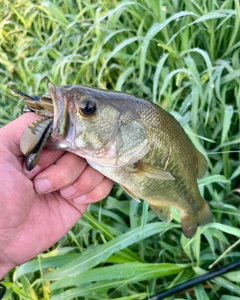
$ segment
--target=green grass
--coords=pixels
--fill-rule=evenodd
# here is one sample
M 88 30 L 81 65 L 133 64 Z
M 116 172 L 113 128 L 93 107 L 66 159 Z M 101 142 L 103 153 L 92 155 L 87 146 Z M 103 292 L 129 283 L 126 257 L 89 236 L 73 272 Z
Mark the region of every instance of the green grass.
M 10 91 L 12 87 L 30 94 L 47 93 L 47 83 L 51 81 L 58 85 L 76 83 L 131 93 L 157 103 L 174 115 L 185 129 L 198 149 L 206 155 L 209 165 L 208 174 L 198 182 L 204 198 L 209 201 L 216 222 L 201 228 L 193 239 L 187 240 L 181 233 L 178 213 L 173 210 L 173 221 L 169 225 L 159 222 L 152 211 L 147 211 L 147 206 L 130 200 L 116 184 L 106 200 L 91 206 L 86 214 L 66 236 L 53 247 L 33 260 L 10 272 L 4 279 L 9 291 L 4 299 L 122 299 L 143 299 L 166 288 L 170 288 L 182 282 L 201 274 L 222 255 L 217 267 L 239 259 L 240 245 L 230 248 L 240 237 L 240 216 L 239 209 L 240 191 L 238 182 L 240 173 L 240 116 L 240 6 L 238 0 L 192 1 L 188 0 L 92 1 L 57 0 L 53 1 L 13 1 L 1 0 L 0 5 L 0 126 L 4 125 L 22 114 L 23 103 L 12 96 Z M 173 299 L 240 299 L 240 270 L 210 281 L 178 295 Z

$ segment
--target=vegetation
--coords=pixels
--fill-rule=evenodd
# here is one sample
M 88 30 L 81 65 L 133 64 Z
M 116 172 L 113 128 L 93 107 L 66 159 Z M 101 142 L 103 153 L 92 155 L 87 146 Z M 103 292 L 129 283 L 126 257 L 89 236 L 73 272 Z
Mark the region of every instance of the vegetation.
M 169 224 L 160 223 L 145 203 L 140 204 L 132 200 L 116 185 L 105 200 L 91 206 L 86 214 L 66 236 L 53 247 L 33 260 L 17 268 L 4 278 L 8 289 L 5 299 L 117 299 L 121 300 L 146 299 L 152 295 L 206 272 L 210 265 L 221 266 L 239 259 L 240 217 L 240 190 L 238 181 L 240 172 L 240 115 L 240 5 L 238 0 L 193 1 L 189 0 L 128 0 L 122 1 L 58 0 L 44 1 L 14 0 L 0 0 L 0 121 L 1 127 L 22 113 L 23 103 L 11 95 L 12 87 L 30 94 L 47 94 L 47 84 L 50 80 L 57 85 L 78 83 L 131 93 L 157 103 L 170 112 L 177 118 L 197 147 L 208 158 L 209 168 L 207 175 L 199 181 L 201 192 L 210 205 L 216 222 L 202 227 L 191 240 L 186 239 L 181 232 L 178 213 L 173 209 L 173 221 Z M 240 271 L 234 271 L 188 290 L 181 294 L 175 295 L 174 299 L 240 299 Z

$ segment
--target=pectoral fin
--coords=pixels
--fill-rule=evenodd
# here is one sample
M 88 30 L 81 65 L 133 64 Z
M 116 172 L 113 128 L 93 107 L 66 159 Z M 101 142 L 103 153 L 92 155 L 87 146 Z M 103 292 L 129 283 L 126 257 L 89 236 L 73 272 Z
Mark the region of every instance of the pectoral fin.
M 158 167 L 143 163 L 140 161 L 138 161 L 137 164 L 137 168 L 135 173 L 140 173 L 150 178 L 152 178 L 164 180 L 175 180 L 175 179 L 170 173 L 163 169 L 159 167 Z
M 122 185 L 120 185 L 125 192 L 132 198 L 138 202 L 140 202 L 140 199 L 133 193 L 125 187 Z
M 150 204 L 151 209 L 152 209 L 159 218 L 161 220 L 164 222 L 168 223 L 170 222 L 172 218 L 172 214 L 170 208 L 171 207 L 165 207 L 152 205 Z
M 52 118 L 46 118 L 35 121 L 24 131 L 22 138 L 20 142 L 20 146 L 21 150 L 26 157 L 25 160 L 27 170 L 30 171 L 36 166 L 40 159 L 42 150 L 44 146 L 47 142 L 51 134 L 52 130 L 53 123 Z

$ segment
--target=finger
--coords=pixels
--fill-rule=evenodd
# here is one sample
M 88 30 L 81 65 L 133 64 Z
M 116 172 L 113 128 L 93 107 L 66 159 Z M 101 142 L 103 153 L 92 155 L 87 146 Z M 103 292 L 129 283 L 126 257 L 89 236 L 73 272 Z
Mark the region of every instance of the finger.
M 34 179 L 34 186 L 37 192 L 41 194 L 44 194 L 59 190 L 73 184 L 84 170 L 87 166 L 87 162 L 82 158 L 74 154 L 67 152 L 59 158 L 54 165 L 49 166 L 48 168 L 38 174 Z
M 88 193 L 75 198 L 72 199 L 74 200 L 67 200 L 72 202 L 76 204 L 73 205 L 78 205 L 89 204 L 97 202 L 105 198 L 110 192 L 112 188 L 113 182 L 109 179 L 105 177 L 104 177 L 101 183 Z
M 88 165 L 84 171 L 81 174 L 74 184 L 65 188 L 61 190 L 61 195 L 66 199 L 72 199 L 89 193 L 93 190 L 103 181 L 104 177 L 104 175 L 103 175 Z

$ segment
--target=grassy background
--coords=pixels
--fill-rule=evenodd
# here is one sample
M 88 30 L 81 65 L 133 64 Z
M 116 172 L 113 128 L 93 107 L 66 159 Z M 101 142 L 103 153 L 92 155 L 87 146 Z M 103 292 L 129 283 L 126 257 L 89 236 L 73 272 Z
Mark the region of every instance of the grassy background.
M 23 103 L 11 95 L 10 91 L 12 87 L 32 94 L 47 93 L 47 82 L 51 81 L 58 85 L 78 83 L 131 93 L 157 103 L 170 112 L 177 118 L 197 147 L 208 158 L 209 168 L 207 175 L 199 181 L 201 192 L 212 208 L 216 222 L 201 228 L 193 239 L 189 240 L 182 236 L 178 213 L 173 211 L 173 221 L 167 225 L 158 221 L 153 212 L 147 210 L 147 206 L 130 200 L 116 184 L 107 199 L 90 207 L 87 213 L 66 236 L 53 247 L 36 258 L 12 271 L 4 279 L 9 291 L 4 299 L 129 299 L 145 299 L 153 294 L 206 272 L 211 263 L 220 266 L 239 259 L 240 247 L 236 244 L 240 236 L 239 224 L 240 220 L 239 208 L 240 190 L 238 182 L 240 173 L 239 133 L 240 125 L 240 9 L 238 0 L 192 1 L 188 0 L 90 1 L 86 0 L 16 1 L 0 0 L 0 127 L 22 114 Z M 240 271 L 235 271 L 188 290 L 173 299 L 240 299 Z

